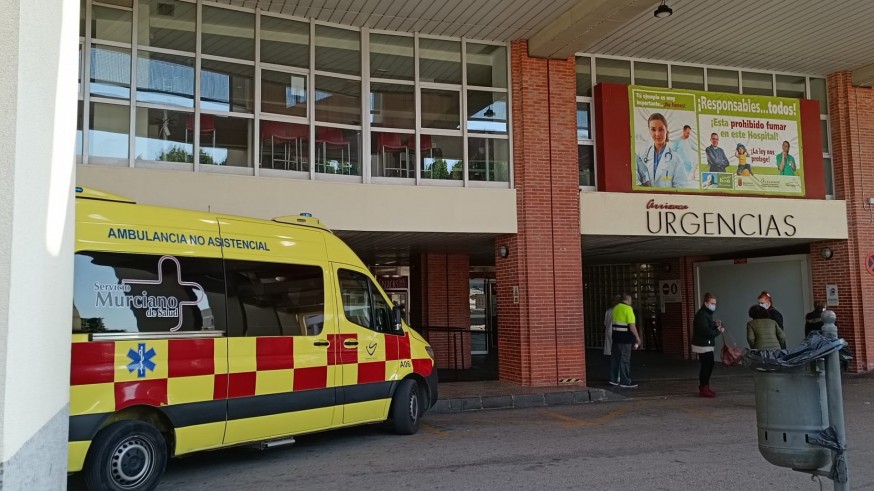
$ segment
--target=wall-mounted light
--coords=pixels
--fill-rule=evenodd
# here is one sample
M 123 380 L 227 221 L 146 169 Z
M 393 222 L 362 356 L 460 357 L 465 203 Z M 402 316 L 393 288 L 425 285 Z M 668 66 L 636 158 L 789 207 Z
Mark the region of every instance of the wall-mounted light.
M 863 200 L 862 206 L 863 210 L 869 212 L 870 218 L 870 222 L 874 224 L 874 197 L 870 197 Z
M 501 245 L 498 250 L 499 254 L 501 258 L 507 258 L 509 255 L 509 251 L 510 253 L 508 246 L 504 245 Z
M 820 250 L 820 254 L 822 258 L 827 260 L 833 257 L 833 252 L 829 247 L 825 247 Z
M 655 9 L 653 13 L 654 17 L 659 18 L 665 18 L 671 16 L 673 12 L 671 8 L 666 5 L 666 0 L 662 0 L 659 6 Z

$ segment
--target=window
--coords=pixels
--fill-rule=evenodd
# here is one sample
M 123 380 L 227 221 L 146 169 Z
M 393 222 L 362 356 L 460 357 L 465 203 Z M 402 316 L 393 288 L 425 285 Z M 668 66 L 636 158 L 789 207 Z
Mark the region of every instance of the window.
M 395 36 L 382 34 L 370 34 L 370 69 L 372 78 L 393 79 L 413 81 L 415 69 L 414 48 L 414 37 Z
M 743 94 L 774 96 L 773 76 L 769 73 L 747 72 L 743 72 L 742 76 L 743 80 Z
M 729 70 L 714 69 L 708 68 L 707 71 L 707 90 L 713 92 L 739 93 L 739 89 L 738 72 Z
M 704 90 L 704 68 L 679 65 L 671 65 L 671 84 L 673 88 L 696 90 Z
M 261 62 L 304 68 L 309 68 L 309 24 L 307 23 L 261 15 Z
M 195 31 L 196 13 L 196 4 L 178 1 L 156 0 L 140 0 L 138 12 L 138 36 L 137 40 L 140 47 L 146 46 L 156 48 L 170 49 L 180 51 L 194 52 L 196 48 L 196 35 Z
M 130 99 L 130 80 L 131 60 L 130 49 L 94 45 L 91 50 L 90 85 L 90 91 L 92 96 L 121 99 Z
M 625 60 L 596 58 L 596 83 L 604 83 L 627 84 L 631 84 L 631 61 Z
M 241 261 L 225 261 L 228 286 L 228 323 L 230 336 L 284 336 L 297 335 L 310 336 L 319 335 L 324 328 L 325 294 L 323 269 L 317 266 Z
M 360 31 L 317 25 L 315 33 L 315 70 L 328 71 L 350 75 L 360 75 L 361 58 L 360 53 Z
M 92 38 L 97 39 L 130 44 L 131 40 L 132 26 L 132 12 L 129 10 L 124 10 L 113 8 L 94 5 L 92 8 Z
M 88 154 L 93 157 L 103 157 L 117 159 L 127 159 L 129 155 L 129 141 L 130 107 L 125 105 L 96 103 L 92 102 L 89 109 L 89 123 Z
M 137 107 L 135 155 L 138 160 L 178 162 L 193 163 L 193 113 L 141 107 Z
M 419 43 L 419 71 L 420 81 L 460 85 L 462 81 L 461 52 L 461 43 L 454 41 L 420 38 Z
M 668 87 L 668 69 L 667 65 L 654 63 L 642 62 L 634 62 L 635 84 L 656 87 Z
M 338 272 L 338 277 L 344 313 L 347 320 L 358 325 L 377 332 L 386 333 L 392 332 L 392 309 L 382 296 L 379 290 L 366 275 L 341 268 Z
M 575 62 L 576 82 L 576 96 L 592 97 L 592 85 L 591 57 L 577 57 Z
M 466 46 L 466 63 L 467 85 L 472 86 L 477 86 L 501 88 L 507 88 L 507 52 L 505 46 L 476 44 L 468 42 Z
M 74 268 L 73 331 L 95 333 L 160 333 L 210 331 L 225 331 L 224 284 L 220 259 L 95 252 L 84 252 L 75 255 Z
M 255 52 L 255 18 L 254 14 L 216 7 L 202 6 L 202 32 L 201 37 L 203 54 L 253 61 Z

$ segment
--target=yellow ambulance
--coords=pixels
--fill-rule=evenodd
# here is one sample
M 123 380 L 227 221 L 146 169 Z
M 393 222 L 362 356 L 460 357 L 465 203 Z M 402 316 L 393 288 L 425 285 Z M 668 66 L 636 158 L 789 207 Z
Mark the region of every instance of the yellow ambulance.
M 341 427 L 389 420 L 400 434 L 416 433 L 422 414 L 437 401 L 437 382 L 432 347 L 415 331 L 403 323 L 398 306 L 393 306 L 359 258 L 338 238 L 311 216 L 283 216 L 271 221 L 141 205 L 123 197 L 77 187 L 69 448 L 69 472 L 81 471 L 89 489 L 124 490 L 154 489 L 170 456 L 255 442 L 265 446 L 292 442 L 294 436 Z

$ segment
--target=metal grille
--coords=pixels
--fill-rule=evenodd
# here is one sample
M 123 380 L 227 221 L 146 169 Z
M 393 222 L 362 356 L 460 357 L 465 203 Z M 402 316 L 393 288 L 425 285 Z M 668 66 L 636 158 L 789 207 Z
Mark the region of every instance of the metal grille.
M 659 325 L 655 265 L 648 263 L 586 266 L 583 273 L 584 286 L 585 334 L 586 348 L 604 348 L 605 336 L 603 322 L 605 313 L 613 296 L 627 292 L 633 296 L 632 306 L 638 319 L 637 325 L 643 339 L 643 349 L 657 351 L 661 350 L 661 335 Z

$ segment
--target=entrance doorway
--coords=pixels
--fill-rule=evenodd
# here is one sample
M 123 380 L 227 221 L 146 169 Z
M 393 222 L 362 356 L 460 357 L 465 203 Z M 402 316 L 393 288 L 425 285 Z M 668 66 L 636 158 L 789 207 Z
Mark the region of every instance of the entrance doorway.
M 471 355 L 487 355 L 495 351 L 497 344 L 496 333 L 497 329 L 497 294 L 495 280 L 486 278 L 473 278 L 469 280 L 470 302 Z
M 629 293 L 633 298 L 632 306 L 637 318 L 637 324 L 642 340 L 641 349 L 652 351 L 661 351 L 662 344 L 657 293 L 656 265 L 651 263 L 638 263 L 632 264 L 598 265 L 584 267 L 583 276 L 584 290 L 585 334 L 586 348 L 603 348 L 605 341 L 604 316 L 614 295 Z

